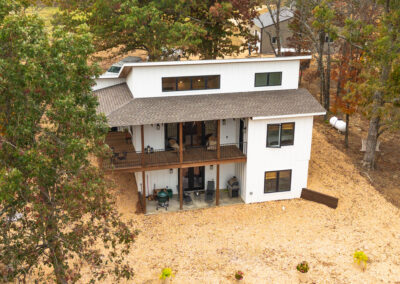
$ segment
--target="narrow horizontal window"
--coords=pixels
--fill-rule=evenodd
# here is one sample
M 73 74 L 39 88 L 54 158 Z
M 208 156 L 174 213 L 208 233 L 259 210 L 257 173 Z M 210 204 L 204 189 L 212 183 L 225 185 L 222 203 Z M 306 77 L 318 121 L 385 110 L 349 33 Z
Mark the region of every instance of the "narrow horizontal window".
M 284 192 L 292 190 L 291 189 L 291 184 L 292 170 L 283 170 L 281 171 L 271 171 L 265 172 L 264 193 Z
M 282 72 L 272 72 L 270 73 L 255 73 L 255 87 L 275 86 L 279 86 L 282 85 Z
M 268 124 L 267 127 L 267 141 L 266 146 L 270 148 L 278 148 L 282 146 L 289 146 L 294 145 L 294 140 L 295 124 L 294 122 L 292 123 L 272 124 Z
M 179 77 L 172 77 L 162 78 L 162 92 L 177 91 L 203 90 L 208 89 L 220 89 L 220 75 L 214 75 L 212 76 L 201 76 Z

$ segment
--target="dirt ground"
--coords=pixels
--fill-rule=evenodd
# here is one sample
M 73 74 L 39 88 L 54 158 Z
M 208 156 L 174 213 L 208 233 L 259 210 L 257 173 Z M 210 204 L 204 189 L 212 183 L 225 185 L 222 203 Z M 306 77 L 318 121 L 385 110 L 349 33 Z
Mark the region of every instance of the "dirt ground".
M 341 136 L 337 137 L 335 132 L 326 125 L 317 122 L 314 131 L 312 156 L 310 161 L 309 188 L 338 197 L 340 206 L 335 210 L 322 205 L 300 199 L 247 205 L 241 205 L 148 216 L 137 214 L 137 192 L 132 186 L 133 177 L 127 174 L 121 174 L 113 177 L 120 182 L 116 191 L 118 208 L 126 219 L 134 220 L 134 226 L 141 231 L 128 259 L 134 268 L 136 275 L 132 283 L 159 283 L 158 276 L 162 268 L 171 267 L 175 274 L 174 283 L 232 283 L 235 270 L 242 270 L 245 274 L 245 283 L 295 283 L 299 282 L 296 266 L 298 262 L 305 260 L 310 264 L 307 283 L 400 283 L 400 210 L 394 205 L 372 185 L 370 179 L 361 173 L 351 156 L 342 151 L 341 147 L 334 144 Z M 352 256 L 355 250 L 363 250 L 370 258 L 367 269 L 363 271 L 353 263 Z M 383 157 L 392 156 L 383 142 Z M 378 173 L 369 175 L 373 181 Z

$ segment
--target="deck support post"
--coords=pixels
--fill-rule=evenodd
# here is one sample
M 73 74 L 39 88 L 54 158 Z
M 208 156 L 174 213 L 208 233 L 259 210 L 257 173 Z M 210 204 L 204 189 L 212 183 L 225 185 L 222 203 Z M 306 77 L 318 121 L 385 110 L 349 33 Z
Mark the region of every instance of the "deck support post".
M 142 171 L 142 197 L 143 211 L 145 215 L 146 213 L 146 184 L 145 171 Z
M 182 167 L 183 159 L 183 124 L 181 121 L 179 124 L 179 161 L 180 165 L 179 172 L 179 194 L 180 206 L 180 210 L 184 209 L 183 208 L 183 171 Z
M 184 209 L 183 208 L 183 170 L 181 167 L 179 170 L 179 196 L 180 206 L 180 210 Z
M 217 166 L 216 181 L 216 203 L 217 207 L 219 205 L 220 195 L 220 165 L 218 162 Z M 220 144 L 220 140 L 221 124 L 221 120 L 217 120 L 217 160 L 219 161 L 221 157 Z
M 216 172 L 217 170 L 216 177 L 216 206 L 219 206 L 220 202 L 220 164 L 217 164 L 217 168 Z
M 179 161 L 181 165 L 183 162 L 183 123 L 179 123 Z
M 145 164 L 144 159 L 144 153 L 145 155 L 144 150 L 145 146 L 144 145 L 144 125 L 141 125 L 141 153 L 142 151 L 141 156 L 141 163 L 143 168 Z
M 219 161 L 221 157 L 220 140 L 221 125 L 221 121 L 219 120 L 217 120 L 217 158 Z

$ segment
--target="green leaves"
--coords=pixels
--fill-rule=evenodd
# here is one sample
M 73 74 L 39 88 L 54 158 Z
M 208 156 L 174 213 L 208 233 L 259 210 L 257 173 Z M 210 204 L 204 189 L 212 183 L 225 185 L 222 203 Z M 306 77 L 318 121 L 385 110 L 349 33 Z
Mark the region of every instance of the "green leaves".
M 116 278 L 132 276 L 132 271 L 123 261 L 123 254 L 126 254 L 135 236 L 127 225 L 120 220 L 101 172 L 89 162 L 89 158 L 105 154 L 103 142 L 108 129 L 104 116 L 96 114 L 97 100 L 92 93 L 93 78 L 99 74 L 98 66 L 87 64 L 89 55 L 93 54 L 92 35 L 87 32 L 87 26 L 83 25 L 76 28 L 74 33 L 60 27 L 53 31 L 51 38 L 46 34 L 43 22 L 35 16 L 28 16 L 14 11 L 0 20 L 0 56 L 0 125 L 1 129 L 0 166 L 0 226 L 2 230 L 0 237 L 0 262 L 10 268 L 3 279 L 10 281 L 25 277 L 34 267 L 40 281 L 40 273 L 43 264 L 49 265 L 57 282 L 76 281 L 80 276 L 80 265 L 74 266 L 72 259 L 80 259 L 86 265 L 95 265 L 91 270 L 95 277 L 104 277 L 98 272 L 103 269 L 108 274 L 118 271 Z M 94 245 L 102 242 L 110 248 L 101 254 L 96 252 Z M 106 268 L 96 265 L 107 261 L 114 263 Z M 96 254 L 96 262 L 90 260 Z M 14 216 L 23 216 L 19 219 L 11 218 Z

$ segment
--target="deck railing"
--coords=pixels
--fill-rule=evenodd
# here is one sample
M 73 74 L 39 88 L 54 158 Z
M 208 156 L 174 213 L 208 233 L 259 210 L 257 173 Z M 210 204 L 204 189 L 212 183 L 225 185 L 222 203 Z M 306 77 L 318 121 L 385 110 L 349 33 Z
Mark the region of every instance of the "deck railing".
M 104 170 L 130 168 L 139 168 L 157 166 L 175 165 L 180 163 L 179 151 L 161 149 L 157 150 L 146 151 L 143 155 L 140 151 L 136 152 L 127 152 L 113 153 L 113 156 L 108 159 L 103 160 L 102 166 L 103 165 Z M 183 163 L 190 163 L 225 160 L 245 157 L 247 152 L 246 143 L 233 143 L 229 144 L 220 144 L 220 159 L 218 156 L 217 146 L 207 147 L 203 146 L 197 147 L 186 147 L 183 151 Z

